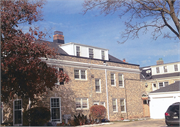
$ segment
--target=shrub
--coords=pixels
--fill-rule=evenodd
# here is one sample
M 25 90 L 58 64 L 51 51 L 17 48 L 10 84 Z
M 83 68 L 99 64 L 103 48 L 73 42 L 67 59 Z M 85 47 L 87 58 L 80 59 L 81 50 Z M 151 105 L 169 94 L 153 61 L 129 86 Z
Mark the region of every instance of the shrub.
M 23 125 L 25 126 L 29 126 L 29 121 L 30 123 L 30 125 L 33 126 L 42 126 L 50 120 L 50 112 L 48 108 L 42 107 L 34 107 L 36 108 L 31 108 L 31 109 L 24 112 L 23 115 Z
M 90 109 L 90 116 L 94 119 L 98 119 L 100 122 L 102 118 L 103 119 L 104 119 L 106 115 L 106 108 L 104 106 L 100 105 L 93 105 Z
M 78 116 L 75 116 L 74 114 L 74 123 L 73 124 L 77 126 L 78 125 L 85 125 L 87 121 L 87 116 L 82 115 L 84 114 L 80 115 L 80 112 Z

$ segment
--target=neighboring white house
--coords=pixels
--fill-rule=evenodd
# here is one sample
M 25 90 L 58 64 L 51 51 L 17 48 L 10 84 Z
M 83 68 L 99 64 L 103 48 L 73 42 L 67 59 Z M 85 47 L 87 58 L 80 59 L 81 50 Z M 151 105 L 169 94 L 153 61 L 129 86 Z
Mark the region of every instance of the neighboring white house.
M 151 92 L 150 91 L 149 96 L 150 104 L 149 102 L 150 110 L 150 118 L 155 119 L 160 119 L 165 118 L 165 115 L 164 115 L 168 107 L 172 104 L 176 102 L 180 102 L 180 81 L 176 81 L 176 82 L 172 84 L 159 89 Z

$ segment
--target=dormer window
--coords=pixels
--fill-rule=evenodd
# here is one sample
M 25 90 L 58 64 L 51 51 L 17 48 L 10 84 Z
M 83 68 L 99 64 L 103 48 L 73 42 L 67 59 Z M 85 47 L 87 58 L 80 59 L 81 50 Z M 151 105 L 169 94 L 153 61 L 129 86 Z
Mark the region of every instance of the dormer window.
M 167 72 L 167 66 L 162 67 L 164 68 L 164 72 Z
M 156 67 L 156 73 L 160 73 L 159 67 Z
M 89 58 L 93 58 L 94 57 L 93 50 L 92 48 L 89 48 Z
M 176 65 L 178 64 L 174 65 L 174 71 L 178 71 L 178 65 Z
M 80 46 L 76 46 L 76 55 L 79 56 L 80 56 Z
M 104 51 L 101 51 L 102 59 L 103 60 L 105 60 L 105 55 Z

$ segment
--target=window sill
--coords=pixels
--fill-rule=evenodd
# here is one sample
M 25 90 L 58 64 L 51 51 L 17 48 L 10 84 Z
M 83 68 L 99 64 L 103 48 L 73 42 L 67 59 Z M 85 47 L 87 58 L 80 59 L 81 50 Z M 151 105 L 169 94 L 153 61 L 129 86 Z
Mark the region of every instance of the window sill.
M 126 113 L 126 111 L 122 111 L 121 113 Z
M 95 92 L 98 93 L 103 93 L 101 92 Z
M 77 109 L 76 107 L 76 110 L 89 110 L 89 108 L 79 108 Z
M 113 111 L 113 113 L 118 113 L 118 111 Z
M 119 87 L 121 86 L 118 87 L 120 88 L 124 88 L 124 86 Z
M 112 87 L 116 87 L 116 85 L 111 85 Z
M 87 81 L 87 79 L 74 79 L 77 81 Z

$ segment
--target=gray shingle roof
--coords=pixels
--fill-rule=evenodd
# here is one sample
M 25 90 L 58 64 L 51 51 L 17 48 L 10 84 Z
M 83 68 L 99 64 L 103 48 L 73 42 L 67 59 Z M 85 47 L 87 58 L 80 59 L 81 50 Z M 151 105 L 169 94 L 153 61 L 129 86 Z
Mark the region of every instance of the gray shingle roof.
M 175 83 L 169 85 L 154 91 L 153 91 L 149 93 L 153 93 L 166 92 L 179 91 L 180 91 L 180 81 L 176 81 Z

